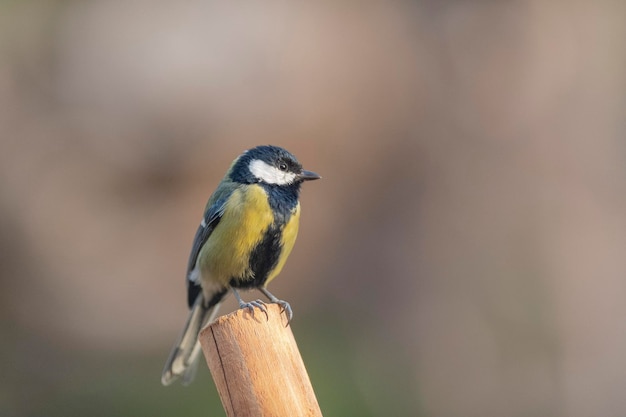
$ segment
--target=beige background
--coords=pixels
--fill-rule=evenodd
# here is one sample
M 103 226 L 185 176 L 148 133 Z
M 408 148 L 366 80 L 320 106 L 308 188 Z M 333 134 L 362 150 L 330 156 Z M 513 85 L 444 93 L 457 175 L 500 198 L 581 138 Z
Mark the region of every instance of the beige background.
M 293 327 L 325 416 L 626 416 L 626 142 L 626 7 L 623 2 L 472 1 L 261 3 L 239 4 L 192 0 L 115 2 L 11 1 L 0 3 L 0 318 L 1 342 L 0 415 L 218 415 L 222 412 L 206 369 L 192 388 L 162 388 L 159 384 L 161 366 L 186 316 L 183 270 L 203 205 L 234 157 L 245 149 L 265 142 L 284 146 L 324 179 L 303 186 L 301 235 L 289 263 L 270 289 L 295 307 Z

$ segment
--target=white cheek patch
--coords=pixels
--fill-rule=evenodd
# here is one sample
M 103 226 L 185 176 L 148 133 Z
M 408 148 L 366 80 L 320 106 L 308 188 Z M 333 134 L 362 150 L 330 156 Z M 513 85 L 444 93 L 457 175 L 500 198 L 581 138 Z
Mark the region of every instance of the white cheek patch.
M 249 168 L 250 172 L 257 178 L 269 184 L 285 185 L 293 183 L 296 177 L 296 174 L 292 172 L 282 171 L 276 167 L 272 166 L 261 160 L 256 159 L 250 162 Z

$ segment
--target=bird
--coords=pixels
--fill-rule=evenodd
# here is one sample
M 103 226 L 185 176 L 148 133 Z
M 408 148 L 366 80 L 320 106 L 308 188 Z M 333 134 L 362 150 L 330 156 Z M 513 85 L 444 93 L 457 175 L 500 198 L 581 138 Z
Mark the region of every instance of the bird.
M 304 170 L 294 155 L 281 147 L 270 145 L 261 145 L 245 151 L 233 161 L 222 180 L 209 199 L 194 238 L 186 272 L 187 300 L 190 312 L 182 333 L 171 352 L 163 370 L 161 382 L 165 387 L 181 377 L 184 385 L 189 384 L 194 378 L 201 349 L 197 334 L 203 327 L 214 320 L 220 305 L 226 295 L 232 291 L 241 309 L 248 309 L 252 315 L 256 306 L 267 315 L 265 304 L 262 300 L 244 302 L 238 290 L 257 289 L 268 298 L 269 302 L 278 304 L 287 317 L 287 324 L 291 321 L 293 314 L 289 303 L 276 297 L 267 290 L 267 286 L 281 271 L 294 245 L 298 233 L 300 213 L 299 195 L 302 183 L 322 178 L 315 172 Z

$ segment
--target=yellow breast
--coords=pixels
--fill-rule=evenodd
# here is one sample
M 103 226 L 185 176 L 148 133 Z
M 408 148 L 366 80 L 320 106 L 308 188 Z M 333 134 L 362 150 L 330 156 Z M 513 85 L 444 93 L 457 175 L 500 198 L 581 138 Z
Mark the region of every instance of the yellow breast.
M 250 254 L 274 220 L 273 214 L 268 202 L 266 192 L 259 185 L 249 185 L 245 193 L 242 189 L 236 189 L 228 200 L 222 218 L 203 247 L 199 255 L 199 264 L 203 281 L 223 286 L 227 286 L 231 277 L 250 277 L 249 260 Z

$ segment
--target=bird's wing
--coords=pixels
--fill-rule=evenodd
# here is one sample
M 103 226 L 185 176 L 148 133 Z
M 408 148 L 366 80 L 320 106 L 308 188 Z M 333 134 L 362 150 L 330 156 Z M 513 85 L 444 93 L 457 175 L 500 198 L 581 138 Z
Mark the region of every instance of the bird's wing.
M 189 259 L 186 277 L 188 293 L 188 303 L 189 307 L 193 306 L 199 293 L 201 292 L 201 283 L 195 269 L 197 260 L 200 252 L 203 246 L 219 222 L 223 214 L 227 198 L 221 198 L 214 202 L 212 198 L 209 202 L 207 209 L 199 227 L 195 235 Z

